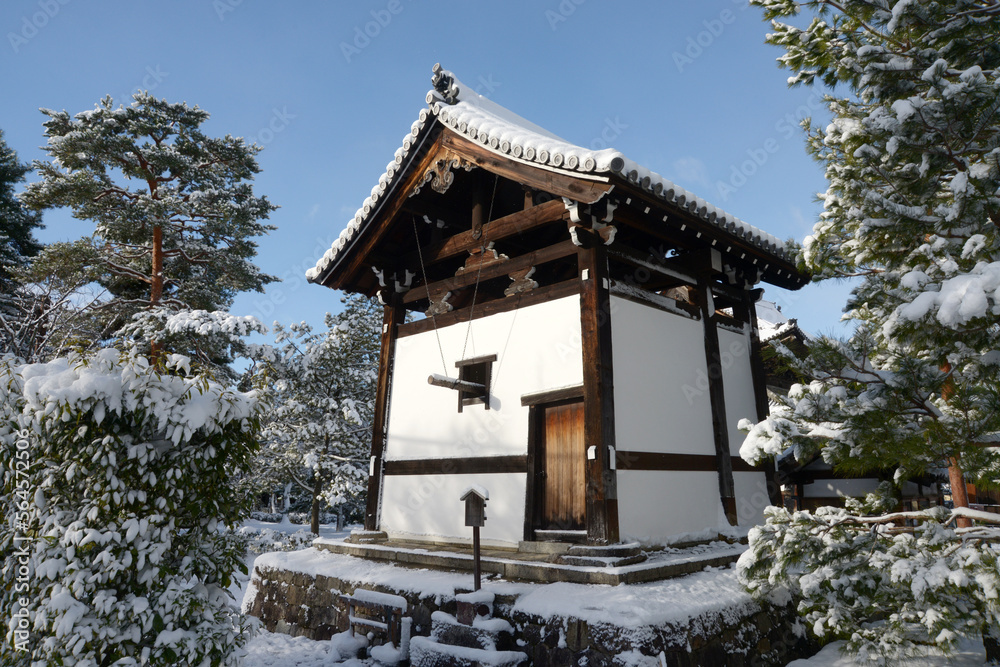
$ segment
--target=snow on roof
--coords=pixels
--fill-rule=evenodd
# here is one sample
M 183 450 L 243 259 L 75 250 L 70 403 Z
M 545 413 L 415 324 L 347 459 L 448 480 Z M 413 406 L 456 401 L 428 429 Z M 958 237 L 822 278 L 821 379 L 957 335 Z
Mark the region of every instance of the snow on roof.
M 427 93 L 428 108 L 422 110 L 376 186 L 344 230 L 315 266 L 305 273 L 309 281 L 319 280 L 343 250 L 351 243 L 379 203 L 391 193 L 408 158 L 428 137 L 426 130 L 436 121 L 497 154 L 544 169 L 583 176 L 599 176 L 616 175 L 667 203 L 673 204 L 758 248 L 782 258 L 789 258 L 781 240 L 716 207 L 660 175 L 634 162 L 615 149 L 590 150 L 568 142 L 475 92 L 456 78 L 453 73 L 435 65 L 432 80 L 434 88 Z
M 796 319 L 785 316 L 775 302 L 761 300 L 756 303 L 756 313 L 758 324 L 758 332 L 759 340 L 763 344 L 775 339 L 781 338 L 792 332 L 799 331 L 804 336 L 809 336 L 799 328 Z
M 464 501 L 470 493 L 474 493 L 484 500 L 489 500 L 489 490 L 478 484 L 471 484 L 464 489 L 460 495 L 460 499 Z

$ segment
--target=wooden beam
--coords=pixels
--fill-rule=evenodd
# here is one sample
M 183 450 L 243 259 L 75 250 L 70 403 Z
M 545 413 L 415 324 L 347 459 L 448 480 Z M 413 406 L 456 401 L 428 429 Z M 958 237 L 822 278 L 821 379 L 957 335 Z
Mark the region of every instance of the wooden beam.
M 616 470 L 653 471 L 717 472 L 718 459 L 715 455 L 632 451 L 616 451 Z M 753 467 L 741 459 L 732 459 L 733 470 L 737 472 L 761 472 L 760 468 Z
M 577 248 L 570 239 L 505 261 L 485 265 L 481 268 L 467 271 L 457 276 L 413 288 L 403 295 L 403 304 L 409 304 L 443 293 L 474 285 L 475 283 L 506 276 L 512 272 L 529 268 L 576 254 Z
M 437 262 L 466 254 L 481 247 L 483 238 L 493 241 L 500 241 L 544 225 L 564 219 L 568 214 L 561 200 L 554 200 L 498 218 L 482 225 L 483 235 L 477 240 L 471 230 L 466 230 L 428 247 L 423 250 L 424 263 L 429 266 Z M 416 252 L 407 254 L 407 261 L 414 264 L 420 261 Z
M 724 370 L 721 360 L 718 331 L 716 327 L 716 320 L 714 300 L 710 285 L 705 278 L 698 282 L 699 302 L 701 310 L 704 333 L 704 341 L 712 418 L 713 436 L 715 444 L 721 503 L 731 525 L 737 525 L 738 521 L 735 494 L 735 489 L 727 421 L 723 378 Z
M 373 421 L 370 467 L 365 518 L 365 529 L 371 531 L 378 530 L 379 513 L 381 498 L 381 484 L 386 442 L 393 364 L 399 324 L 404 321 L 405 311 L 397 294 L 392 290 L 386 290 L 390 300 L 384 307 L 379 364 Z
M 576 277 L 562 282 L 537 288 L 528 292 L 523 292 L 513 296 L 507 296 L 476 304 L 474 308 L 462 308 L 437 316 L 434 320 L 428 318 L 400 324 L 398 337 L 403 337 L 433 331 L 435 327 L 445 327 L 461 322 L 468 322 L 471 316 L 476 319 L 573 295 L 579 293 L 580 283 Z
M 610 295 L 610 281 L 606 245 L 578 249 L 579 265 L 581 276 L 581 334 L 584 389 L 584 437 L 588 455 L 586 463 L 586 523 L 588 542 L 600 545 L 619 542 L 619 527 L 616 474 L 611 453 L 615 445 L 614 389 Z M 595 458 L 588 459 L 592 447 Z
M 725 254 L 742 264 L 763 269 L 765 263 L 771 266 L 766 272 L 768 282 L 789 289 L 798 289 L 808 283 L 809 278 L 799 272 L 794 262 L 779 258 L 749 242 L 698 217 L 689 211 L 658 199 L 628 183 L 617 183 L 615 192 L 619 199 L 632 198 L 632 206 L 619 206 L 615 214 L 615 219 L 661 239 L 689 247 L 708 245 L 717 240 L 715 247 L 723 249 L 732 247 L 731 251 Z M 660 221 L 651 221 L 635 209 L 648 207 L 655 212 Z M 667 221 L 661 222 L 664 214 L 670 215 Z M 682 231 L 680 225 L 685 225 L 686 229 Z M 777 275 L 779 271 L 783 273 L 781 277 Z
M 385 475 L 440 475 L 459 474 L 463 475 L 499 473 L 525 473 L 527 469 L 527 457 L 523 455 L 513 455 L 509 456 L 497 456 L 404 460 L 390 460 L 385 462 Z
M 654 274 L 686 284 L 693 285 L 697 282 L 697 274 L 684 268 L 671 266 L 666 258 L 662 258 L 648 253 L 644 254 L 630 247 L 616 243 L 608 249 L 609 257 L 637 268 L 643 268 Z
M 521 406 L 533 406 L 541 404 L 551 403 L 582 398 L 584 394 L 583 384 L 574 386 L 525 394 L 521 396 Z
M 514 181 L 557 196 L 565 197 L 588 204 L 596 202 L 612 188 L 607 178 L 581 174 L 572 174 L 525 163 L 509 156 L 502 156 L 485 147 L 472 142 L 446 127 L 442 133 L 442 144 L 455 154 L 482 168 Z

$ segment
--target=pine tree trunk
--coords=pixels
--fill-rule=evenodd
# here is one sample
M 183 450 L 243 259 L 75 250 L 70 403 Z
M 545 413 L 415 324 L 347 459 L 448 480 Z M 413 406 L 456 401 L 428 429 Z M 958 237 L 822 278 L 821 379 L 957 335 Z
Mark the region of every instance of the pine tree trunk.
M 152 258 L 151 256 L 152 269 L 150 295 L 150 306 L 154 307 L 158 305 L 162 297 L 163 287 L 163 234 L 162 227 L 158 225 L 153 228 Z M 150 352 L 151 362 L 157 364 L 159 359 L 161 350 L 158 341 L 152 339 Z
M 985 665 L 1000 665 L 1000 640 L 994 637 L 990 636 L 990 626 L 984 626 L 982 635 L 986 656 Z
M 969 508 L 968 493 L 960 460 L 960 454 L 955 454 L 949 461 L 949 483 L 954 508 Z M 942 398 L 949 401 L 954 392 L 954 380 L 949 376 L 943 384 L 941 392 Z M 968 528 L 972 526 L 972 520 L 961 516 L 956 522 L 958 528 Z M 940 368 L 946 374 L 951 372 L 952 368 L 950 363 L 946 362 Z
M 969 503 L 967 489 L 958 454 L 950 459 L 951 464 L 948 469 L 953 505 L 956 508 L 960 507 L 969 508 Z M 959 517 L 956 522 L 956 525 L 961 528 L 966 528 L 971 527 L 972 523 L 971 519 L 964 517 Z
M 342 531 L 344 526 L 344 517 L 343 506 L 339 505 L 337 509 L 337 523 L 336 528 L 337 532 Z
M 320 497 L 322 487 L 320 478 L 317 474 L 314 484 L 311 512 L 311 532 L 318 535 L 319 533 L 319 519 Z

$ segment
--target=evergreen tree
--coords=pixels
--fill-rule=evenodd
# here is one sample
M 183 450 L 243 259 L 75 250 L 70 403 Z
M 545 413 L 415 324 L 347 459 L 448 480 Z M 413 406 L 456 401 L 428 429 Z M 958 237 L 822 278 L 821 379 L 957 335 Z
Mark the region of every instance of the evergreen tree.
M 233 478 L 235 469 L 246 469 L 258 447 L 259 425 L 265 408 L 256 392 L 237 392 L 187 371 L 183 356 L 167 355 L 160 373 L 141 356 L 108 348 L 92 354 L 73 353 L 46 363 L 22 364 L 0 357 L 0 453 L 6 463 L 0 471 L 0 615 L 4 620 L 4 641 L 0 643 L 0 664 L 13 667 L 35 665 L 234 666 L 252 627 L 237 612 L 229 589 L 234 571 L 244 568 L 245 543 L 233 530 L 247 517 L 247 502 Z
M 20 274 L 30 259 L 42 249 L 33 235 L 34 230 L 42 226 L 40 213 L 27 210 L 15 195 L 14 188 L 24 177 L 31 167 L 18 161 L 16 153 L 6 143 L 0 130 L 0 353 L 29 354 L 37 339 L 38 307 L 45 303 L 38 294 L 22 289 L 23 278 Z
M 16 197 L 14 191 L 15 186 L 24 180 L 25 174 L 30 171 L 30 166 L 19 162 L 15 151 L 7 145 L 0 129 L 0 299 L 12 295 L 18 283 L 13 273 L 16 268 L 24 266 L 29 258 L 35 255 L 41 250 L 41 246 L 33 236 L 33 231 L 41 226 L 41 214 L 27 210 Z
M 845 310 L 858 329 L 849 341 L 820 340 L 807 360 L 789 359 L 810 382 L 796 385 L 767 421 L 743 425 L 750 431 L 742 455 L 753 463 L 792 448 L 801 460 L 820 455 L 840 471 L 889 471 L 897 490 L 887 487 L 863 509 L 868 513 L 886 510 L 901 483 L 915 476 L 949 470 L 955 504 L 962 505 L 966 478 L 985 488 L 1000 486 L 1000 455 L 989 446 L 1000 429 L 1000 108 L 1000 3 L 989 1 L 753 0 L 774 23 L 768 41 L 786 50 L 778 63 L 794 71 L 790 84 L 826 84 L 833 120 L 826 128 L 808 127 L 808 150 L 825 166 L 829 187 L 821 197 L 825 208 L 801 252 L 802 265 L 819 279 L 860 277 Z M 791 518 L 775 508 L 766 527 L 754 532 L 742 571 L 752 589 L 763 595 L 783 583 L 805 598 L 799 608 L 813 620 L 818 635 L 848 639 L 850 647 L 872 660 L 898 657 L 919 641 L 950 648 L 959 634 L 997 633 L 995 583 L 951 569 L 927 586 L 914 583 L 908 595 L 904 577 L 888 580 L 905 569 L 907 539 L 925 556 L 950 540 L 965 554 L 979 550 L 981 563 L 991 563 L 989 535 L 981 541 L 965 539 L 961 530 L 934 533 L 934 517 L 895 517 L 887 531 L 875 531 L 854 515 L 798 513 Z M 807 28 L 781 22 L 804 8 L 815 14 Z M 960 604 L 964 621 L 944 609 L 943 604 Z M 969 514 L 961 511 L 946 519 L 969 525 Z M 902 526 L 903 521 L 925 522 L 915 529 Z M 840 533 L 866 532 L 856 540 Z M 869 594 L 872 581 L 880 594 Z
M 275 323 L 276 348 L 258 348 L 257 358 L 265 362 L 274 393 L 275 406 L 263 433 L 263 449 L 257 469 L 260 489 L 268 491 L 291 480 L 312 499 L 311 531 L 318 532 L 320 502 L 336 507 L 363 493 L 366 481 L 376 386 L 382 318 L 381 308 L 373 300 L 360 296 L 346 298 L 344 310 L 336 315 L 326 314 L 326 331 L 315 332 L 306 322 L 285 327 Z
M 276 278 L 261 273 L 251 261 L 257 250 L 255 238 L 274 228 L 262 223 L 276 207 L 254 193 L 250 182 L 259 169 L 255 157 L 260 148 L 233 137 L 212 138 L 199 129 L 210 115 L 198 107 L 169 103 L 142 92 L 135 94 L 131 106 L 116 106 L 108 96 L 93 109 L 76 115 L 44 109 L 48 152 L 53 160 L 34 164 L 43 180 L 28 185 L 21 199 L 33 209 L 69 206 L 75 217 L 96 223 L 92 238 L 55 248 L 62 266 L 74 267 L 106 289 L 109 296 L 95 312 L 107 337 L 118 331 L 143 309 L 172 311 L 144 315 L 138 331 L 148 331 L 152 321 L 164 321 L 177 310 L 226 311 L 239 291 L 260 290 Z

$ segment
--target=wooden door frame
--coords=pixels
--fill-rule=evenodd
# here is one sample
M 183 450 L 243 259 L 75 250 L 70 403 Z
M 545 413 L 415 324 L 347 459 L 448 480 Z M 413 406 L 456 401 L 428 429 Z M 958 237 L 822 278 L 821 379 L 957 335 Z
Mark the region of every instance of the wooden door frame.
M 544 415 L 547 408 L 575 403 L 584 404 L 583 384 L 579 386 L 522 396 L 522 405 L 529 407 L 528 423 L 527 463 L 524 532 L 524 541 L 529 542 L 537 541 L 535 531 L 543 523 L 543 497 L 544 487 L 541 477 L 544 466 L 544 457 L 539 455 L 545 440 L 545 422 Z

